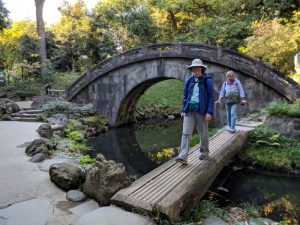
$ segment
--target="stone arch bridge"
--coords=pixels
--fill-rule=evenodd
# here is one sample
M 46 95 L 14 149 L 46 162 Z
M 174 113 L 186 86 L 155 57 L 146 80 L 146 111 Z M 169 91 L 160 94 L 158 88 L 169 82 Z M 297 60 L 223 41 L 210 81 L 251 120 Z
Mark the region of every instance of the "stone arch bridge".
M 178 79 L 183 81 L 190 73 L 187 68 L 193 58 L 200 58 L 208 67 L 207 71 L 213 78 L 215 86 L 215 98 L 217 98 L 223 81 L 225 80 L 225 73 L 229 70 L 233 70 L 242 82 L 248 99 L 248 104 L 244 107 L 240 107 L 239 114 L 254 111 L 265 106 L 270 101 L 281 98 L 292 101 L 299 97 L 299 85 L 294 81 L 276 69 L 257 60 L 234 51 L 214 46 L 185 43 L 165 43 L 140 47 L 126 51 L 103 61 L 91 68 L 66 89 L 66 96 L 67 100 L 82 104 L 93 103 L 94 105 L 101 114 L 107 117 L 111 126 L 120 126 L 128 123 L 132 120 L 137 102 L 141 95 L 151 86 L 158 82 L 168 79 Z M 216 123 L 222 124 L 225 120 L 224 106 L 215 105 L 215 115 Z

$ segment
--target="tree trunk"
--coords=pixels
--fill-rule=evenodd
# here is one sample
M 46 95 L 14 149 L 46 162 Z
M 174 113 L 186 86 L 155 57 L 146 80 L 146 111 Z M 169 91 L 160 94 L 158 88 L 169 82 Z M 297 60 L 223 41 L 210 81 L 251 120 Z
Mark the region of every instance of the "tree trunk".
M 47 68 L 47 60 L 46 41 L 46 34 L 44 26 L 43 17 L 43 8 L 45 0 L 35 0 L 36 9 L 36 13 L 37 29 L 39 37 L 39 48 L 40 56 L 41 70 L 42 74 L 44 73 Z

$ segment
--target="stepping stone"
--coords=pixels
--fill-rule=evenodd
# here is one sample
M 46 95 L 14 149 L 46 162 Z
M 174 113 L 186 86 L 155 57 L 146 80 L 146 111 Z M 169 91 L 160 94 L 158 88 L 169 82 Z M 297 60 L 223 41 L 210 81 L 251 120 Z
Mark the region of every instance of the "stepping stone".
M 49 201 L 40 199 L 33 199 L 31 200 L 30 200 L 14 204 L 6 208 L 0 209 L 0 224 L 7 225 L 19 225 L 23 224 L 30 225 L 46 225 L 47 221 L 53 214 L 53 207 L 51 203 Z
M 39 169 L 44 172 L 49 172 L 50 166 L 57 163 L 73 163 L 75 162 L 71 160 L 66 158 L 52 158 L 54 159 L 45 160 L 39 165 Z
M 81 202 L 86 200 L 87 198 L 87 196 L 82 192 L 78 190 L 71 190 L 67 192 L 66 196 L 67 200 L 75 202 Z
M 41 162 L 46 159 L 45 158 L 45 157 L 43 153 L 38 153 L 33 156 L 32 157 L 29 161 L 33 163 Z
M 97 202 L 93 200 L 91 200 L 82 204 L 80 204 L 80 205 L 70 209 L 68 210 L 71 212 L 75 215 L 80 217 L 99 208 L 99 206 Z M 87 223 L 86 225 L 88 225 Z
M 74 223 L 71 225 L 154 225 L 156 224 L 148 219 L 148 218 L 136 213 L 129 212 L 115 206 L 108 206 L 106 207 L 101 207 L 98 209 L 86 214 L 81 218 L 80 218 Z

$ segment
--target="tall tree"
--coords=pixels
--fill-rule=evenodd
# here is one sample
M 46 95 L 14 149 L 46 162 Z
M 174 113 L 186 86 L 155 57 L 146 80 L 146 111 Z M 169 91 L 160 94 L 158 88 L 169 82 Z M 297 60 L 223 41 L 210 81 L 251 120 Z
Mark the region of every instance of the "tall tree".
M 47 68 L 47 60 L 46 41 L 46 34 L 44 26 L 43 17 L 43 9 L 45 0 L 35 0 L 36 9 L 36 13 L 37 29 L 39 36 L 39 43 L 40 59 L 41 63 L 42 73 L 43 74 Z
M 3 30 L 6 26 L 7 28 L 8 23 L 7 18 L 9 12 L 8 11 L 4 6 L 4 4 L 2 0 L 0 0 L 0 30 Z

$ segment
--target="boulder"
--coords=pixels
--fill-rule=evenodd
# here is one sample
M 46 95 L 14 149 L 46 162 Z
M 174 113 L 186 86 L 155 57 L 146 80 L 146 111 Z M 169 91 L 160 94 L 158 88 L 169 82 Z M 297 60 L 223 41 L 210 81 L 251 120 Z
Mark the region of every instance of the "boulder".
M 71 190 L 67 192 L 66 196 L 67 200 L 75 202 L 81 202 L 86 200 L 87 198 L 87 196 L 82 192 L 78 190 Z
M 42 96 L 37 96 L 33 98 L 33 102 L 31 106 L 34 109 L 42 109 L 43 105 L 50 101 L 52 101 L 58 98 L 47 95 L 44 95 Z
M 20 107 L 14 102 L 9 100 L 8 101 L 6 104 L 6 111 L 8 114 L 15 113 L 19 111 L 20 111 Z
M 68 120 L 67 116 L 61 113 L 57 114 L 55 114 L 55 115 L 49 118 L 48 117 L 48 122 L 51 126 L 51 129 L 54 130 L 61 130 L 65 127 L 68 122 Z
M 284 135 L 288 137 L 293 138 L 300 140 L 300 118 L 295 117 L 281 116 L 271 116 L 267 118 L 265 122 L 268 126 L 276 130 Z
M 96 109 L 93 105 L 94 104 L 90 103 L 82 106 L 78 106 L 74 107 L 74 108 L 72 112 L 72 114 L 78 117 L 83 116 L 90 116 L 95 115 L 97 114 L 97 110 Z
M 37 131 L 41 137 L 46 138 L 51 138 L 53 135 L 53 130 L 51 129 L 51 125 L 48 123 L 44 124 L 41 124 L 37 130 Z
M 33 163 L 43 162 L 41 161 L 45 160 L 45 155 L 42 153 L 38 153 L 32 157 L 29 161 Z
M 15 113 L 19 111 L 20 111 L 20 107 L 14 102 L 6 98 L 2 99 L 0 99 L 0 114 L 8 114 Z
M 92 166 L 88 172 L 83 188 L 84 193 L 93 198 L 97 200 L 100 204 L 105 205 L 109 205 L 111 197 L 118 191 L 123 188 L 124 188 L 130 184 L 128 177 L 126 173 L 124 165 L 117 163 L 113 161 L 107 161 L 103 155 L 99 154 L 96 158 L 96 163 Z
M 39 153 L 43 153 L 45 156 L 50 155 L 51 155 L 52 151 L 56 149 L 56 144 L 51 141 L 47 139 L 41 138 L 42 139 L 37 139 L 32 142 L 26 147 L 25 151 L 28 156 L 32 156 L 37 154 Z
M 50 177 L 52 182 L 54 183 L 59 187 L 64 190 L 71 190 L 80 188 L 84 181 L 84 174 L 80 168 L 79 166 L 73 164 L 67 163 L 59 163 L 51 165 L 49 172 Z

